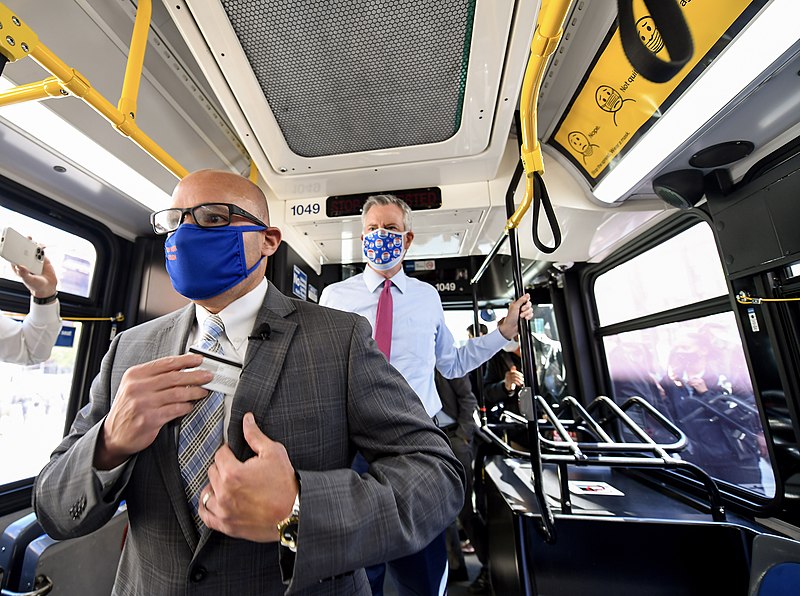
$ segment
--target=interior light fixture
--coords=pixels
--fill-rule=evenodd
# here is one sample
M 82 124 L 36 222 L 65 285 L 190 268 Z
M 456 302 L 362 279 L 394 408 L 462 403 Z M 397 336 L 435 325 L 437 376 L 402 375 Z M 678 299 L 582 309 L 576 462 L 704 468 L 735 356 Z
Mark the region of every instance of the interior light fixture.
M 800 16 L 800 4 L 795 0 L 773 0 L 724 50 L 681 97 L 665 113 L 594 189 L 594 196 L 602 202 L 613 203 L 637 186 L 645 176 L 657 169 L 677 147 L 677 143 L 690 138 L 793 45 L 798 42 L 797 31 L 786 23 L 796 22 Z
M 0 107 L 0 119 L 8 121 L 39 142 L 131 198 L 151 210 L 162 209 L 170 204 L 170 196 L 160 188 L 88 137 L 38 101 L 29 101 Z M 0 91 L 5 91 L 16 86 L 4 76 L 0 76 Z

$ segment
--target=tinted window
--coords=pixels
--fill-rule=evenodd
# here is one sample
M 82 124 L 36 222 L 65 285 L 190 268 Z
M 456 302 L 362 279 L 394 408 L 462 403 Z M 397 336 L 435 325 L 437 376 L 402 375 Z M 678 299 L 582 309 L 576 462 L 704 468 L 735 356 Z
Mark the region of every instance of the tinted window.
M 85 297 L 89 296 L 97 256 L 94 245 L 85 239 L 0 206 L 0 218 L 3 227 L 11 227 L 45 247 L 45 253 L 53 265 L 58 279 L 58 291 Z M 0 258 L 0 277 L 15 281 L 20 281 L 12 270 L 9 261 Z
M 621 403 L 633 396 L 642 398 L 686 433 L 688 444 L 681 457 L 696 464 L 716 478 L 770 497 L 775 495 L 775 481 L 753 388 L 734 314 L 729 310 L 728 291 L 712 232 L 706 223 L 700 223 L 598 276 L 594 289 L 613 398 Z M 691 318 L 679 311 L 662 316 L 658 324 L 634 323 L 634 319 L 716 299 L 718 314 Z M 632 415 L 657 442 L 669 443 L 673 440 L 653 418 L 640 408 L 631 409 Z M 624 331 L 604 333 L 602 327 L 614 324 Z
M 595 294 L 600 325 L 605 326 L 687 305 L 727 294 L 727 288 L 723 271 L 711 230 L 706 224 L 698 224 L 657 246 L 617 266 L 599 277 L 595 283 Z

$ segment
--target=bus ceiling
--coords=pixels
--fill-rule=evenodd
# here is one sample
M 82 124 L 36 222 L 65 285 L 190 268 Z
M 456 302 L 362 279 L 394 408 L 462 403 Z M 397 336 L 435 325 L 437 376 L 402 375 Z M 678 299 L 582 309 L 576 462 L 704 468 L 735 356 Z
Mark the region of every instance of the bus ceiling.
M 507 223 L 504 197 L 526 139 L 516 137 L 512 121 L 519 102 L 541 5 L 513 0 L 405 3 L 371 11 L 356 2 L 340 2 L 340 10 L 321 13 L 300 3 L 278 10 L 268 2 L 178 0 L 168 3 L 154 2 L 135 123 L 186 170 L 218 166 L 248 175 L 252 162 L 265 180 L 275 223 L 287 229 L 286 239 L 309 264 L 360 262 L 358 217 L 328 217 L 327 198 L 379 191 L 439 188 L 442 206 L 415 219 L 415 258 L 486 254 Z M 552 255 L 544 253 L 526 233 L 519 236 L 523 258 L 561 262 L 597 261 L 672 211 L 665 201 L 698 176 L 664 175 L 679 170 L 729 170 L 733 182 L 774 147 L 798 135 L 797 35 L 781 25 L 797 17 L 798 6 L 789 0 L 673 2 L 690 33 L 693 55 L 675 41 L 674 27 L 650 12 L 652 2 L 544 2 L 544 7 L 569 6 L 561 37 L 542 35 L 544 49 L 555 50 L 533 95 L 539 119 L 531 138 L 542 150 L 529 169 L 541 171 L 565 240 Z M 106 98 L 119 93 L 136 9 L 133 2 L 110 3 L 88 0 L 58 3 L 59 18 L 15 0 L 6 0 L 51 48 L 81 70 Z M 71 98 L 45 104 L 161 189 L 152 202 L 163 204 L 176 178 L 122 145 L 113 130 L 100 132 L 91 109 L 79 114 Z M 623 3 L 649 57 L 671 63 L 677 74 L 662 82 L 648 80 L 627 60 L 617 23 L 617 6 Z M 692 156 L 729 141 L 753 149 L 748 153 L 716 152 L 734 161 L 697 162 Z M 6 65 L 3 74 L 17 83 L 40 80 L 42 75 L 21 62 Z M 134 235 L 146 232 L 146 224 L 131 230 L 131 208 L 116 224 Z M 685 207 L 702 200 L 703 189 L 692 183 Z M 518 204 L 526 192 L 527 174 L 514 193 Z M 554 246 L 544 223 L 540 228 L 542 245 Z M 530 212 L 515 225 L 532 230 Z M 48 182 L 62 195 L 69 185 Z M 72 203 L 84 200 L 76 183 Z

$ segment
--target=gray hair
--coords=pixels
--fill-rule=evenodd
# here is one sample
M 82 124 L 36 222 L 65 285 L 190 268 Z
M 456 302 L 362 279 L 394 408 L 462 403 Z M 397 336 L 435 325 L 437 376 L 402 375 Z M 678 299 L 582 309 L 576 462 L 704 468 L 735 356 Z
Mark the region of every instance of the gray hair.
M 369 210 L 375 206 L 395 205 L 401 209 L 403 214 L 403 221 L 404 231 L 410 231 L 412 228 L 411 210 L 407 203 L 395 195 L 389 194 L 370 195 L 362 208 L 362 229 L 366 224 L 366 217 Z

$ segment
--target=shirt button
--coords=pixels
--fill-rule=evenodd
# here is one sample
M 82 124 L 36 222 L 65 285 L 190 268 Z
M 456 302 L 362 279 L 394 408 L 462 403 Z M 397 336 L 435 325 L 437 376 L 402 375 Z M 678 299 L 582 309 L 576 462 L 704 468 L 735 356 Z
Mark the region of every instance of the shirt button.
M 207 575 L 208 573 L 205 567 L 201 566 L 197 566 L 199 567 L 195 567 L 191 574 L 191 581 L 195 583 L 201 582 Z

